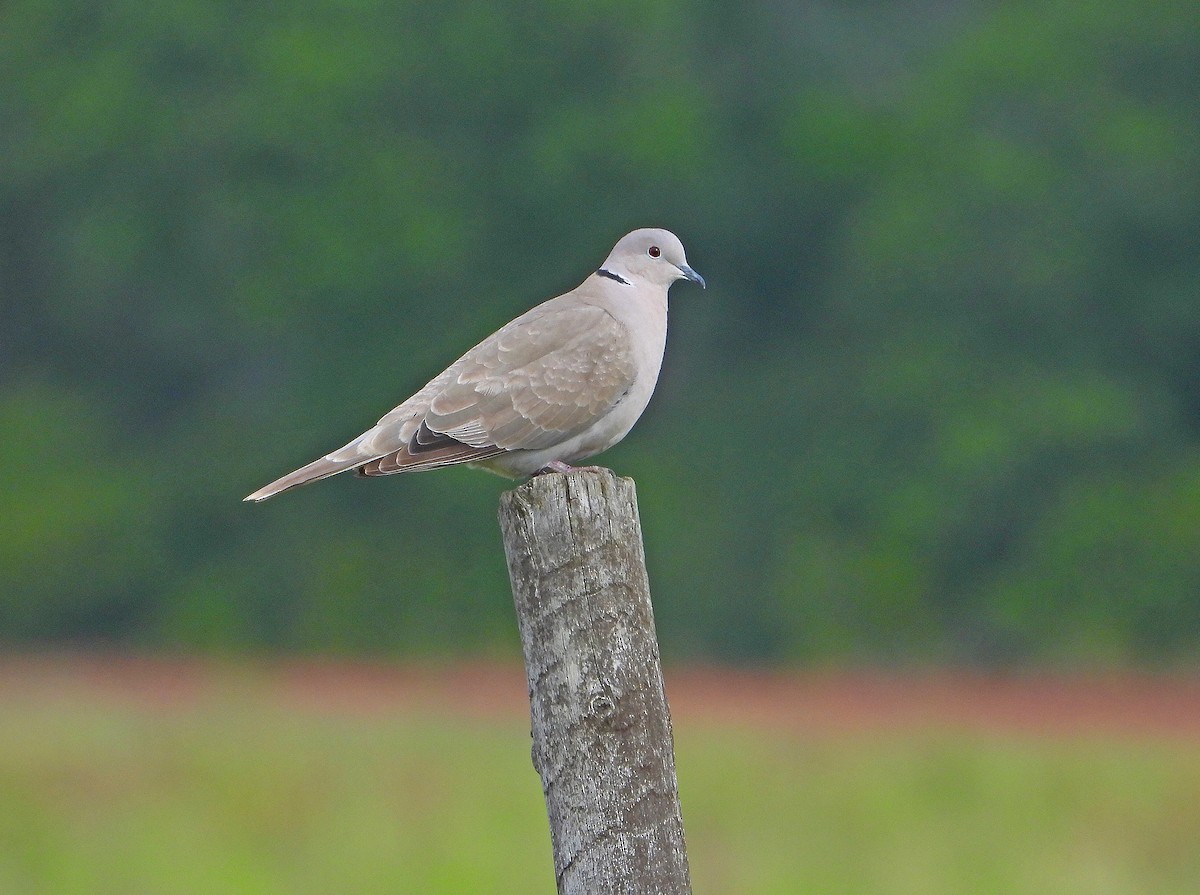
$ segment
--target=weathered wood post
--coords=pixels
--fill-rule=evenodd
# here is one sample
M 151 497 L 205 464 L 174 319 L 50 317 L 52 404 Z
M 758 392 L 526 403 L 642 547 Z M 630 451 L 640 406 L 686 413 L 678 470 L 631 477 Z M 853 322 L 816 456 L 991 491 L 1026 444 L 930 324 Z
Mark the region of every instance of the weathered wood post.
M 664 692 L 634 484 L 607 471 L 580 470 L 539 476 L 502 496 L 499 514 L 525 659 L 531 707 L 533 764 L 541 777 L 550 823 L 559 895 L 683 895 L 691 892 L 674 763 L 672 728 Z

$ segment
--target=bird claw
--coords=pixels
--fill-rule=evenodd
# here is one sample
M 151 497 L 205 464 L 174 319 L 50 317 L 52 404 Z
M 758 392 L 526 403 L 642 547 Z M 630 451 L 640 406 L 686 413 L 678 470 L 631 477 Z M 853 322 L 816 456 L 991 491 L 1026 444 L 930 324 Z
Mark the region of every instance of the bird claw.
M 560 460 L 552 460 L 540 469 L 532 473 L 531 477 L 552 473 L 588 472 L 611 473 L 611 470 L 605 467 L 592 465 L 590 466 L 574 467 Z
M 532 473 L 532 477 L 550 473 L 566 473 L 575 471 L 575 468 L 564 462 L 556 459 L 551 461 L 540 469 Z

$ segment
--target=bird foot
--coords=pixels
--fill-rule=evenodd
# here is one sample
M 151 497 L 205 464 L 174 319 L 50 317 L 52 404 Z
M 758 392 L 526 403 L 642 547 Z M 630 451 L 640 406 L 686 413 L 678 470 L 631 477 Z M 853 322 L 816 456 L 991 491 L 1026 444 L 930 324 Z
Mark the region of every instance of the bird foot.
M 553 460 L 531 475 L 536 476 L 551 473 L 590 472 L 611 472 L 607 468 L 599 466 L 574 467 L 560 460 Z

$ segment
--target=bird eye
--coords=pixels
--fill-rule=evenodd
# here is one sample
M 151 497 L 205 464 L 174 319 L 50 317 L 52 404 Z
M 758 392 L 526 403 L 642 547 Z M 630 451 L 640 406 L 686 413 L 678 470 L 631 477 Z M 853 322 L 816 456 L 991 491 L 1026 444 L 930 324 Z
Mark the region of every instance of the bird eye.
M 661 255 L 661 251 L 659 247 L 653 244 L 648 250 L 648 254 L 652 257 L 657 258 Z

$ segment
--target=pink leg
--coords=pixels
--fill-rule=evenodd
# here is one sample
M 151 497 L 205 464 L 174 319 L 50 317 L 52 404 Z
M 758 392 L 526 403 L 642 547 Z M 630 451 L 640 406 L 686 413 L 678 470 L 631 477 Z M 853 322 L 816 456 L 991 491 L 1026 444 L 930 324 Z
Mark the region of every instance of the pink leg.
M 546 465 L 532 474 L 535 476 L 552 472 L 561 473 L 569 473 L 575 469 L 563 461 L 555 459 L 546 464 Z
M 552 472 L 559 473 L 567 473 L 576 471 L 595 472 L 611 472 L 607 468 L 598 466 L 574 467 L 558 459 L 551 461 L 544 467 L 533 473 L 534 476 Z

